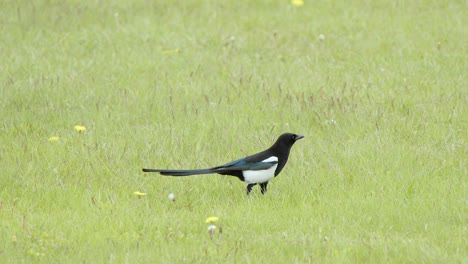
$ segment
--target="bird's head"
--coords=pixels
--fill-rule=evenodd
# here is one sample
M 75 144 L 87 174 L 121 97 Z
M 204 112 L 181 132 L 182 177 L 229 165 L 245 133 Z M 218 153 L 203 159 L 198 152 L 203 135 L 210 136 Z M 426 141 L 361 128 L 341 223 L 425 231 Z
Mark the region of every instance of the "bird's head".
M 283 133 L 278 139 L 274 145 L 277 145 L 286 146 L 290 148 L 297 140 L 304 138 L 304 136 L 302 135 L 291 133 Z

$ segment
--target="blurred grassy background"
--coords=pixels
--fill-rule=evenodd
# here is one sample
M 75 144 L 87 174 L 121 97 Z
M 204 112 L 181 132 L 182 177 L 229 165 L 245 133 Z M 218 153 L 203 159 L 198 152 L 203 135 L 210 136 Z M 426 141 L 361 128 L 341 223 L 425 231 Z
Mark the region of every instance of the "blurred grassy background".
M 467 86 L 466 1 L 306 1 L 302 7 L 287 1 L 244 1 L 228 3 L 193 0 L 174 3 L 158 1 L 120 1 L 109 3 L 98 1 L 4 1 L 0 10 L 0 81 L 0 132 L 0 262 L 31 262 L 245 262 L 276 263 L 281 262 L 462 263 L 467 261 Z M 280 176 L 269 184 L 269 194 L 262 196 L 257 188 L 249 198 L 244 195 L 245 184 L 234 178 L 213 175 L 183 178 L 165 178 L 141 173 L 141 167 L 174 168 L 195 168 L 217 165 L 267 148 L 283 131 L 303 134 L 307 137 L 294 146 L 289 163 Z M 204 219 L 211 215 L 218 216 L 224 232 L 210 239 Z M 88 129 L 80 134 L 72 128 L 82 124 Z M 166 197 L 173 192 L 177 201 L 173 202 Z M 133 192 L 147 193 L 139 200 Z M 60 139 L 54 143 L 47 140 L 55 135 Z

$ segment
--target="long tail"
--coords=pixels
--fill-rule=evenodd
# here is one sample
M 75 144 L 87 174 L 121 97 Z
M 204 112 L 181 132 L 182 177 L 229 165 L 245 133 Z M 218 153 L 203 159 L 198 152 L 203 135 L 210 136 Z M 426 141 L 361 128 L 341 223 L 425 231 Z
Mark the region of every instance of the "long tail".
M 186 170 L 167 170 L 153 169 L 149 169 L 143 168 L 143 172 L 156 172 L 162 174 L 160 175 L 169 176 L 189 176 L 193 175 L 206 174 L 217 173 L 217 172 L 211 169 L 206 169 Z

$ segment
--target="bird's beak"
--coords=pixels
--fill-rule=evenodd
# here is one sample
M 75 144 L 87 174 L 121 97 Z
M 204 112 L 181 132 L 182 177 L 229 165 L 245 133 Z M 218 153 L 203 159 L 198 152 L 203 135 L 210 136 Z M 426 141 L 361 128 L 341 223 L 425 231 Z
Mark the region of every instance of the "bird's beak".
M 298 135 L 300 134 L 296 135 L 295 139 L 296 141 L 303 138 L 305 137 L 302 135 Z

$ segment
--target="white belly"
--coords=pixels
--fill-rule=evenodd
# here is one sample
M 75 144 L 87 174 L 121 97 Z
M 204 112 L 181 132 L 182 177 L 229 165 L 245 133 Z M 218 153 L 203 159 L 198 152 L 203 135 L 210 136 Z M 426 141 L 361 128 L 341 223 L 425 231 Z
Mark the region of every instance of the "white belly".
M 277 164 L 274 164 L 273 166 L 268 169 L 264 170 L 249 170 L 243 171 L 244 181 L 248 183 L 262 183 L 267 182 L 273 178 L 274 178 L 275 171 L 277 167 Z M 277 157 L 270 157 L 270 158 L 263 161 L 264 162 L 278 161 Z

